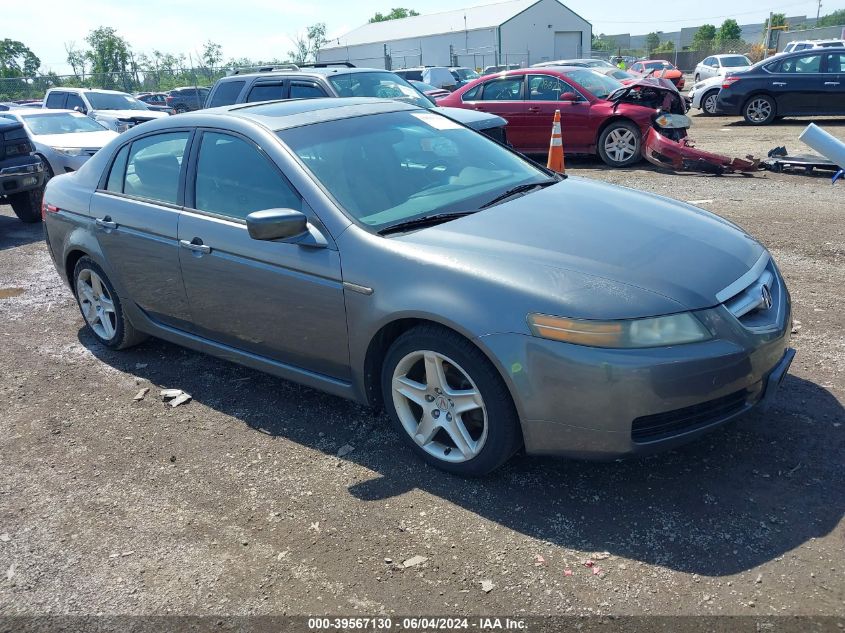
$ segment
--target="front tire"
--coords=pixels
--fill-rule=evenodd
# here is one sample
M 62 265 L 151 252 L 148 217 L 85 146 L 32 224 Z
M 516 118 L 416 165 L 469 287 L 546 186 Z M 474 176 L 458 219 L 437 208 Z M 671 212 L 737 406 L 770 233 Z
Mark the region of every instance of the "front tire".
M 625 120 L 611 122 L 600 134 L 597 145 L 600 158 L 608 165 L 615 168 L 626 167 L 638 162 L 641 158 L 641 133 L 639 129 L 633 122 Z
M 36 223 L 41 222 L 41 205 L 44 189 L 41 187 L 37 189 L 9 195 L 8 198 L 14 212 L 19 219 L 25 223 Z
M 120 297 L 102 269 L 90 258 L 84 255 L 76 264 L 73 275 L 73 289 L 81 312 L 89 331 L 104 345 L 112 349 L 123 349 L 136 345 L 147 337 L 135 329 L 125 315 Z
M 496 369 L 479 349 L 457 333 L 437 325 L 424 325 L 412 329 L 402 335 L 391 345 L 383 364 L 381 380 L 385 408 L 400 434 L 418 456 L 439 469 L 462 476 L 476 477 L 485 475 L 503 464 L 518 450 L 522 443 L 518 416 L 507 387 Z
M 711 90 L 704 95 L 701 100 L 701 111 L 707 116 L 715 116 L 717 113 L 716 106 L 717 106 L 719 90 Z
M 747 101 L 743 107 L 743 117 L 748 124 L 755 125 L 767 125 L 774 121 L 777 115 L 775 102 L 773 98 L 767 95 L 754 95 Z

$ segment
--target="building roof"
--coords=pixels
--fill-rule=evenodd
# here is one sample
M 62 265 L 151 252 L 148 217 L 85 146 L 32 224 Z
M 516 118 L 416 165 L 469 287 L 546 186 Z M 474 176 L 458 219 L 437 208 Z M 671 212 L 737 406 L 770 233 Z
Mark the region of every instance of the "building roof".
M 322 49 L 327 49 L 396 40 L 419 38 L 437 34 L 498 27 L 541 0 L 510 0 L 508 1 L 443 12 L 366 24 L 338 38 L 329 41 Z

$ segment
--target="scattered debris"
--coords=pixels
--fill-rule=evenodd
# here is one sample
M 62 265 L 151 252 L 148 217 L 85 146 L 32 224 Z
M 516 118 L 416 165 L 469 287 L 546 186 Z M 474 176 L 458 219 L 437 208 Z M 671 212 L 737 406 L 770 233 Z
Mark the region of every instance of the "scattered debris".
M 166 402 L 169 401 L 170 407 L 176 407 L 191 400 L 193 397 L 180 389 L 163 389 L 160 393 L 162 400 Z
M 420 555 L 416 555 L 404 561 L 401 565 L 405 568 L 409 568 L 426 562 L 429 558 Z
M 121 556 L 124 557 L 130 556 L 134 554 L 136 552 L 133 550 L 129 550 L 131 551 L 125 551 L 121 553 Z
M 494 584 L 491 580 L 482 580 L 481 583 L 481 589 L 486 593 L 490 593 L 493 589 L 495 585 Z
M 176 461 L 176 456 L 172 454 L 169 460 L 171 463 L 175 463 Z
M 602 552 L 598 552 L 593 554 L 592 558 L 595 560 L 605 560 L 609 558 L 610 558 L 610 553 L 606 551 Z
M 4 533 L 0 534 L 0 542 L 9 542 L 11 537 L 8 533 Z
M 587 559 L 589 560 L 584 561 L 583 564 L 585 567 L 592 568 L 595 564 L 593 560 Z
M 697 205 L 712 203 L 715 201 L 712 199 L 701 199 L 699 200 L 690 200 L 686 201 L 688 204 Z
M 311 523 L 308 529 L 310 531 L 318 532 L 319 533 L 321 531 L 319 521 L 313 523 Z
M 598 566 L 594 566 L 593 568 L 592 566 L 592 571 L 593 575 L 597 575 L 599 576 L 603 575 L 604 570 L 600 567 Z
M 743 159 L 730 157 L 703 151 L 695 148 L 692 139 L 684 138 L 679 141 L 674 140 L 663 135 L 652 127 L 647 132 L 643 140 L 643 147 L 642 154 L 647 161 L 658 167 L 673 169 L 677 171 L 690 171 L 718 175 L 739 172 L 745 174 L 759 170 L 760 161 L 749 154 Z
M 564 576 L 571 576 L 573 575 L 573 571 L 570 569 L 564 569 Z
M 337 453 L 337 457 L 341 458 L 351 453 L 354 449 L 353 445 L 347 444 L 343 444 L 345 445 L 341 446 Z
M 761 584 L 763 580 L 762 574 L 758 574 L 755 581 L 756 584 Z
M 13 563 L 8 569 L 6 573 L 7 580 L 11 581 L 13 578 L 15 574 L 15 566 Z
M 545 559 L 542 555 L 538 554 L 535 557 L 535 566 L 542 566 L 546 564 L 546 560 Z
M 162 400 L 166 400 L 175 398 L 185 392 L 180 389 L 161 389 L 160 394 Z
M 289 554 L 289 550 L 285 550 L 280 552 L 279 552 L 277 556 L 277 560 L 281 561 Z
M 143 400 L 146 394 L 150 391 L 150 387 L 146 387 L 138 391 L 138 393 L 134 396 L 133 400 L 135 401 L 139 401 Z
M 797 320 L 793 320 L 793 325 L 791 331 L 792 334 L 796 334 L 801 328 L 801 321 Z
M 393 563 L 393 559 L 385 556 L 384 561 L 387 564 L 391 564 Z

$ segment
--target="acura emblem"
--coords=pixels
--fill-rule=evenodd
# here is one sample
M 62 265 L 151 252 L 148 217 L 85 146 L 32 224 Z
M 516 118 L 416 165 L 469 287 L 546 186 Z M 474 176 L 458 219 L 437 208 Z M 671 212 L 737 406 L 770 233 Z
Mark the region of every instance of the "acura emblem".
M 771 308 L 773 304 L 772 297 L 769 289 L 767 285 L 762 285 L 761 288 L 762 299 L 761 300 L 761 305 L 767 310 Z

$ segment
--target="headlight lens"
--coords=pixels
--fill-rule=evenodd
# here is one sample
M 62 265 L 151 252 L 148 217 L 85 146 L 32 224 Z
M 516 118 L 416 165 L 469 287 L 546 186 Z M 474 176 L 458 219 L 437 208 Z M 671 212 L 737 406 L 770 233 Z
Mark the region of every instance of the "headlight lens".
M 666 316 L 627 320 L 602 321 L 574 319 L 538 314 L 529 314 L 528 321 L 532 333 L 539 337 L 581 345 L 606 348 L 644 348 L 683 344 L 704 341 L 713 338 L 711 333 L 692 313 L 680 313 Z
M 655 119 L 655 123 L 660 127 L 665 128 L 686 129 L 692 127 L 692 122 L 690 118 L 684 115 L 665 113 L 659 116 Z
M 55 147 L 54 149 L 58 152 L 67 156 L 73 156 L 71 157 L 79 156 L 83 154 L 83 148 L 69 148 Z

